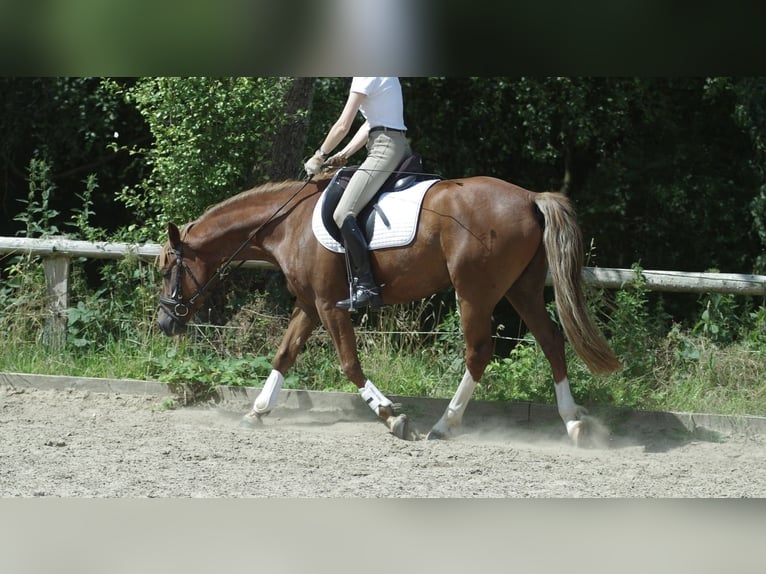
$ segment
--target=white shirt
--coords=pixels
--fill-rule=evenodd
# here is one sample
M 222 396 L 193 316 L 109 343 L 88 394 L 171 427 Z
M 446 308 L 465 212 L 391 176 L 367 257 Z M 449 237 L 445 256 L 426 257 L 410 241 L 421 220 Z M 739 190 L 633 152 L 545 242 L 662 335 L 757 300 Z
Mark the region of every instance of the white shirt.
M 361 112 L 371 127 L 381 126 L 395 129 L 406 130 L 403 117 L 403 101 L 400 83 L 398 77 L 353 77 L 350 91 L 367 95 L 360 107 Z

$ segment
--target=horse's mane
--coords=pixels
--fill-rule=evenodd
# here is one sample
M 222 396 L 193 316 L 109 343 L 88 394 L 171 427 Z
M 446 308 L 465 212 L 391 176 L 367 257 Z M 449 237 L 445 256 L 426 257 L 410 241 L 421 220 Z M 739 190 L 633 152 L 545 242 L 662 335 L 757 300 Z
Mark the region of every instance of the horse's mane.
M 180 229 L 180 235 L 183 240 L 193 225 L 202 217 L 230 207 L 233 204 L 237 204 L 251 197 L 258 195 L 280 192 L 286 189 L 304 184 L 304 182 L 295 180 L 285 180 L 274 182 L 268 182 L 250 189 L 242 191 L 218 203 L 207 208 L 200 217 L 195 220 L 184 225 Z M 324 183 L 330 180 L 337 170 L 326 172 L 314 177 L 312 181 L 318 185 L 321 190 L 324 186 Z M 165 266 L 169 255 L 169 247 L 167 243 L 161 251 L 158 257 L 158 264 L 161 268 Z
M 226 208 L 235 203 L 238 203 L 256 195 L 278 192 L 288 187 L 296 182 L 288 180 L 278 182 L 268 182 L 262 185 L 246 190 L 240 192 L 216 204 L 209 207 L 204 211 L 203 215 L 207 214 L 213 211 Z
M 234 204 L 246 200 L 252 196 L 280 192 L 289 188 L 304 184 L 304 181 L 292 180 L 284 180 L 275 182 L 268 182 L 247 190 L 243 191 L 207 208 L 202 215 L 206 215 L 217 210 L 226 208 Z M 330 180 L 334 174 L 334 171 L 321 174 L 313 178 L 312 181 L 320 185 L 324 182 Z

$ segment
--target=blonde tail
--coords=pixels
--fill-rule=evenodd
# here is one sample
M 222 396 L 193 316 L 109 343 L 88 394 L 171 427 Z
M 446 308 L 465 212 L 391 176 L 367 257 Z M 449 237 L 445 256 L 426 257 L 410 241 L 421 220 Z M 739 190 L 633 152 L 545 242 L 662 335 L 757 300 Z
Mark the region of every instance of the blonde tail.
M 565 335 L 577 354 L 593 374 L 607 374 L 613 372 L 622 366 L 598 329 L 588 312 L 582 285 L 582 271 L 584 260 L 584 252 L 582 234 L 577 222 L 574 209 L 568 198 L 560 193 L 547 192 L 535 194 L 535 203 L 545 219 L 543 241 L 553 281 L 555 299 Z

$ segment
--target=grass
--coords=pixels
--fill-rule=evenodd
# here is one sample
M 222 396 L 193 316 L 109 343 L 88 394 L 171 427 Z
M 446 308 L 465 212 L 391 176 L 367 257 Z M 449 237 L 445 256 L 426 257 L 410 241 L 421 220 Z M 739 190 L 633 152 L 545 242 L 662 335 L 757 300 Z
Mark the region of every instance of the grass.
M 150 367 L 151 357 L 165 352 L 168 346 L 159 339 L 152 343 L 152 348 L 138 347 L 134 341 L 115 341 L 95 351 L 84 351 L 80 349 L 67 349 L 57 352 L 45 349 L 43 345 L 31 341 L 0 346 L 0 370 L 9 372 L 107 378 L 119 378 L 145 380 L 154 378 Z
M 706 347 L 699 360 L 687 366 L 688 370 L 666 370 L 661 375 L 665 381 L 662 404 L 667 410 L 688 411 L 699 411 L 701 407 L 706 412 L 725 414 L 745 413 L 766 416 L 766 387 L 763 383 L 766 372 L 766 351 L 752 349 L 749 344 L 737 343 L 724 348 Z
M 680 358 L 670 347 L 657 357 L 652 372 L 637 376 L 620 373 L 598 378 L 592 377 L 576 356 L 570 356 L 570 377 L 575 398 L 583 404 L 656 410 L 766 416 L 766 351 L 741 342 L 720 348 L 697 338 L 702 350 L 698 359 Z M 131 340 L 115 340 L 94 350 L 70 349 L 51 353 L 35 342 L 7 344 L 0 347 L 0 371 L 43 374 L 181 382 L 197 385 L 261 385 L 270 370 L 269 356 L 250 356 L 242 350 L 227 355 L 209 345 L 209 338 L 168 338 L 156 333 L 139 344 Z M 427 348 L 411 350 L 392 349 L 390 343 L 375 341 L 386 338 L 385 334 L 361 335 L 361 358 L 366 372 L 381 390 L 390 395 L 448 398 L 452 396 L 463 374 L 461 351 L 456 348 L 452 354 Z M 509 357 L 495 357 L 473 397 L 477 400 L 555 402 L 549 368 L 540 348 L 532 340 L 521 342 Z M 357 390 L 343 375 L 328 336 L 320 331 L 308 344 L 286 381 L 286 388 L 352 392 Z

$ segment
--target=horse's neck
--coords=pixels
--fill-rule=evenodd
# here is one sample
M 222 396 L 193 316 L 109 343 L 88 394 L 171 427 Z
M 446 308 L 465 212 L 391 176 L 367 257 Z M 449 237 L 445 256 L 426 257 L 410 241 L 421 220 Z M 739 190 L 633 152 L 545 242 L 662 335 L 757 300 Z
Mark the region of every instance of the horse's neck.
M 199 246 L 222 252 L 231 251 L 249 239 L 253 241 L 255 232 L 273 221 L 280 221 L 288 212 L 293 210 L 294 201 L 290 201 L 298 187 L 287 186 L 283 189 L 270 191 L 260 191 L 252 190 L 241 194 L 219 204 L 201 216 L 190 230 Z M 253 247 L 262 247 L 252 242 Z
M 253 208 L 245 209 L 243 205 L 240 209 L 234 208 L 207 213 L 198 219 L 190 230 L 189 241 L 198 248 L 223 254 L 233 253 L 237 246 L 247 239 L 250 233 L 259 228 L 263 223 L 261 215 Z

